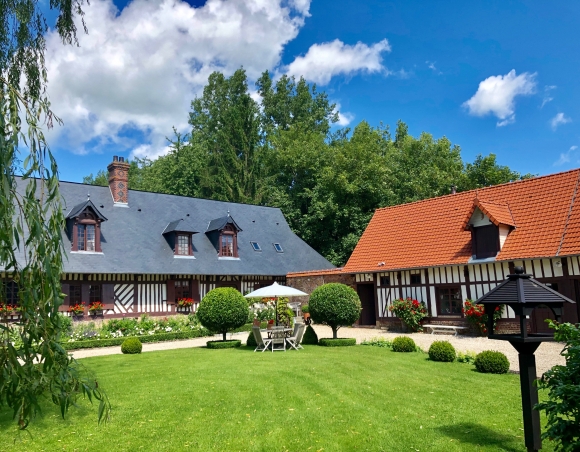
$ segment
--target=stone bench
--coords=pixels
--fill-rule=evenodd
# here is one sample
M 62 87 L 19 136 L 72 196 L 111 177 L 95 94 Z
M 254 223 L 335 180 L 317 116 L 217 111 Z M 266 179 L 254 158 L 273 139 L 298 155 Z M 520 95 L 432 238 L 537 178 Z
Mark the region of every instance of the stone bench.
M 459 331 L 467 329 L 467 327 L 464 327 L 448 325 L 426 324 L 428 325 L 423 325 L 424 328 L 430 328 L 431 330 L 431 334 L 433 334 L 437 332 L 445 333 L 454 332 L 454 335 L 457 336 Z

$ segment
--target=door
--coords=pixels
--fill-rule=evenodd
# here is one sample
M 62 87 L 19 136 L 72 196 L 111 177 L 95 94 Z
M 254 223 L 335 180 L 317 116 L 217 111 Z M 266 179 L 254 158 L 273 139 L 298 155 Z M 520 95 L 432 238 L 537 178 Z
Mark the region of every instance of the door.
M 531 320 L 531 328 L 533 333 L 553 333 L 553 330 L 549 328 L 548 323 L 545 321 L 548 319 L 555 320 L 555 317 L 552 311 L 546 306 L 538 306 L 532 311 Z M 542 279 L 537 279 L 541 282 L 545 284 L 552 289 L 569 298 L 575 301 L 574 284 L 569 280 L 560 280 L 557 282 L 550 282 L 550 280 Z M 576 320 L 574 315 L 574 305 L 566 303 L 564 309 L 562 322 L 573 322 Z
M 361 303 L 362 310 L 359 322 L 360 325 L 376 325 L 375 300 L 375 291 L 374 284 L 357 284 L 357 292 L 359 296 Z

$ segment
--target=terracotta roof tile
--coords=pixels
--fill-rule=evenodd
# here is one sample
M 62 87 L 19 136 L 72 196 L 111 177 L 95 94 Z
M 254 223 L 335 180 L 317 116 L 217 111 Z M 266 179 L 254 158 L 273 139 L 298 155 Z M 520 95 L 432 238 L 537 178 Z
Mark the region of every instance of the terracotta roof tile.
M 471 256 L 471 233 L 465 230 L 466 217 L 476 204 L 496 224 L 506 224 L 516 227 L 509 234 L 496 260 L 507 260 L 573 254 L 580 254 L 580 199 L 576 199 L 580 169 L 571 171 L 455 194 L 377 210 L 344 268 L 344 272 L 361 272 L 467 263 Z
M 291 277 L 314 276 L 320 276 L 325 275 L 338 274 L 343 273 L 343 268 L 341 268 L 343 267 L 325 270 L 315 270 L 299 272 L 291 272 L 287 274 L 287 277 Z

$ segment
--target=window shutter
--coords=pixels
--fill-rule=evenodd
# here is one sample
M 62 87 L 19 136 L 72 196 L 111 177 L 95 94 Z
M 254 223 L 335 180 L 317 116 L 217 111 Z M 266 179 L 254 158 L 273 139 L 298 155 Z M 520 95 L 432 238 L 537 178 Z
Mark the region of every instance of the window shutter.
M 168 280 L 166 284 L 167 292 L 167 302 L 170 306 L 175 304 L 175 281 L 172 280 Z
M 70 301 L 69 293 L 70 285 L 67 283 L 62 283 L 61 286 L 61 292 L 66 295 L 65 296 L 63 303 L 59 308 L 59 312 L 67 312 L 70 305 Z
M 191 285 L 191 295 L 194 302 L 200 302 L 200 300 L 199 281 L 196 279 L 192 279 L 190 283 Z
M 104 309 L 109 310 L 115 309 L 114 308 L 115 303 L 114 296 L 114 285 L 112 284 L 103 284 L 102 287 L 102 302 L 104 306 Z

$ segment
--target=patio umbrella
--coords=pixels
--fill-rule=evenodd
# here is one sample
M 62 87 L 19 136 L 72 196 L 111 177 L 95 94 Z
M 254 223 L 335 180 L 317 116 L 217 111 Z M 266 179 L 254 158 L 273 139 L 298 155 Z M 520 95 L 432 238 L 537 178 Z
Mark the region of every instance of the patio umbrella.
M 246 298 L 275 298 L 276 308 L 276 326 L 278 323 L 278 318 L 277 305 L 279 297 L 307 296 L 308 294 L 294 288 L 278 284 L 275 281 L 272 285 L 260 288 L 244 296 Z

